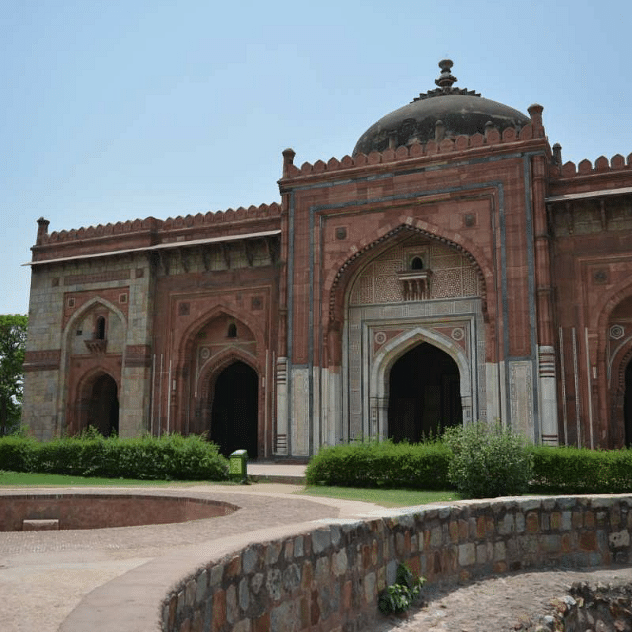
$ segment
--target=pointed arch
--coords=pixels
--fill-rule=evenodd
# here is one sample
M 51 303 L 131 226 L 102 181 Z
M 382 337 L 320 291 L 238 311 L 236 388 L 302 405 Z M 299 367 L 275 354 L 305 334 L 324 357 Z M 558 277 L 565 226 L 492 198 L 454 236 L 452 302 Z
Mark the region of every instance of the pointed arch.
M 447 354 L 455 362 L 459 372 L 459 384 L 464 423 L 469 423 L 473 417 L 473 412 L 476 408 L 476 395 L 475 374 L 471 369 L 469 360 L 463 350 L 449 338 L 435 331 L 421 326 L 417 326 L 397 336 L 385 343 L 375 355 L 372 364 L 370 376 L 370 391 L 375 400 L 381 403 L 377 412 L 377 424 L 376 433 L 382 438 L 386 438 L 388 431 L 388 422 L 389 380 L 390 372 L 395 362 L 408 352 L 421 343 L 428 343 Z
M 426 342 L 436 347 L 451 357 L 456 362 L 461 378 L 461 397 L 471 395 L 471 373 L 469 360 L 461 348 L 449 338 L 441 334 L 420 326 L 418 326 L 395 337 L 383 345 L 374 357 L 371 375 L 371 390 L 379 397 L 384 396 L 388 388 L 387 379 L 385 379 L 393 365 L 399 358 L 414 347 L 421 343 Z
M 224 304 L 221 303 L 216 305 L 210 310 L 193 321 L 184 331 L 181 337 L 181 342 L 179 346 L 178 358 L 178 362 L 180 366 L 184 365 L 193 352 L 197 333 L 206 325 L 215 319 L 223 315 L 235 321 L 243 323 L 250 331 L 255 339 L 257 349 L 264 349 L 264 335 L 259 326 L 258 322 L 247 313 L 239 312 L 230 308 Z
M 122 311 L 109 301 L 98 296 L 89 300 L 78 309 L 69 319 L 64 329 L 64 339 L 76 327 L 76 323 L 82 319 L 98 305 L 102 305 L 104 308 L 113 313 L 119 318 L 122 324 L 125 324 L 126 318 Z
M 218 375 L 226 368 L 232 364 L 239 361 L 249 366 L 259 375 L 261 375 L 261 368 L 255 356 L 239 348 L 228 348 L 206 361 L 201 368 L 196 381 L 196 390 L 199 398 L 208 399 L 213 388 Z
M 70 430 L 79 433 L 91 425 L 101 432 L 106 437 L 113 432 L 118 434 L 119 428 L 119 412 L 120 380 L 105 369 L 98 366 L 87 371 L 79 380 L 75 388 L 73 400 L 75 427 Z
M 119 398 L 121 397 L 120 368 L 117 374 L 113 375 L 111 370 L 105 368 L 102 357 L 94 357 L 91 361 L 94 365 L 83 374 L 77 377 L 70 365 L 70 358 L 72 354 L 73 334 L 77 327 L 77 323 L 81 322 L 90 312 L 100 307 L 107 311 L 119 320 L 123 331 L 123 339 L 125 339 L 126 317 L 118 307 L 103 297 L 95 296 L 84 303 L 68 320 L 62 332 L 62 344 L 59 376 L 60 394 L 57 411 L 60 422 L 60 428 L 71 432 L 79 430 L 83 413 L 81 408 L 85 403 L 80 397 L 81 389 L 87 379 L 99 372 L 107 374 L 115 381 Z

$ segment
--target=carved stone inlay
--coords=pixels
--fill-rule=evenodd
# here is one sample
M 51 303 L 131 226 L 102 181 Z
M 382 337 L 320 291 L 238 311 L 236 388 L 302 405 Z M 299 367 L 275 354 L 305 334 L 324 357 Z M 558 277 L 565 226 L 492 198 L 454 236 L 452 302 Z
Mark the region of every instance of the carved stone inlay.
M 367 264 L 354 282 L 350 296 L 349 305 L 364 305 L 471 296 L 479 296 L 481 292 L 480 281 L 474 264 L 464 255 L 449 246 L 416 236 L 401 243 L 395 245 Z M 423 270 L 409 270 L 408 254 L 419 251 L 425 252 L 423 259 L 424 265 Z

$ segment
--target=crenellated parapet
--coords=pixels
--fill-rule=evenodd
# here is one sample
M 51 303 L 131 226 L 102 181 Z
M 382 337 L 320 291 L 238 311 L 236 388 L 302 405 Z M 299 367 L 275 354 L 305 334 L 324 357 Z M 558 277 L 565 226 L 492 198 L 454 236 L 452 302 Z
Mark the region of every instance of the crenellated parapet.
M 313 163 L 305 162 L 299 167 L 293 164 L 294 153 L 291 149 L 283 151 L 284 159 L 283 179 L 290 179 L 327 173 L 339 172 L 356 168 L 365 168 L 372 165 L 393 163 L 422 158 L 447 157 L 462 152 L 495 146 L 501 146 L 540 138 L 544 138 L 544 129 L 532 123 L 524 126 L 520 129 L 510 127 L 501 132 L 494 125 L 487 125 L 484 134 L 477 133 L 470 136 L 460 135 L 453 138 L 433 139 L 425 143 L 413 142 L 406 146 L 386 149 L 382 152 L 374 151 L 368 154 L 359 153 L 352 157 L 348 155 L 339 160 L 333 157 L 326 162 L 319 160 Z
M 228 224 L 238 225 L 249 221 L 279 217 L 281 213 L 281 207 L 277 202 L 270 204 L 262 204 L 258 206 L 242 207 L 235 209 L 230 208 L 224 211 L 201 213 L 193 215 L 179 216 L 162 220 L 151 217 L 130 221 L 111 223 L 77 229 L 47 232 L 48 224 L 47 220 L 40 219 L 37 241 L 37 246 L 44 246 L 72 242 L 76 242 L 99 238 L 118 237 L 132 237 L 136 234 L 145 233 L 152 233 L 158 243 L 169 236 L 166 233 L 183 229 L 210 229 Z
M 562 178 L 571 178 L 579 176 L 593 175 L 632 169 L 632 154 L 628 154 L 627 159 L 620 154 L 616 154 L 609 160 L 605 156 L 601 156 L 595 160 L 594 165 L 589 159 L 584 159 L 576 165 L 573 161 L 569 161 L 563 164 L 560 170 L 560 174 Z

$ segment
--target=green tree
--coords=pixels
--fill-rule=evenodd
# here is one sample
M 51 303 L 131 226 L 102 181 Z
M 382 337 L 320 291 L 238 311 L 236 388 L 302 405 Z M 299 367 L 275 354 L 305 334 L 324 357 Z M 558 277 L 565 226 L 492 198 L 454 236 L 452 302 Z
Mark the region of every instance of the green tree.
M 0 436 L 8 433 L 17 428 L 20 421 L 23 390 L 23 367 L 28 317 L 21 315 L 0 315 Z

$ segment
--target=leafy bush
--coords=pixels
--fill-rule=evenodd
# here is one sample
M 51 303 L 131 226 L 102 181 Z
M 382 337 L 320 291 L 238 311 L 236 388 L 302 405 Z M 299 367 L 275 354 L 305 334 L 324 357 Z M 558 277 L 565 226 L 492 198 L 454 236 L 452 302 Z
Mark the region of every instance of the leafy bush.
M 420 597 L 421 589 L 425 582 L 425 578 L 416 576 L 406 564 L 400 564 L 397 569 L 396 576 L 396 583 L 386 588 L 380 595 L 378 599 L 378 609 L 385 615 L 404 612 Z
M 314 485 L 321 484 L 348 487 L 389 487 L 430 490 L 440 490 L 448 488 L 447 473 L 449 452 L 446 447 L 438 441 L 417 444 L 401 443 L 395 444 L 389 440 L 383 441 L 359 442 L 323 448 L 310 462 L 306 471 L 307 484 Z
M 524 438 L 498 423 L 491 424 L 479 422 L 448 429 L 444 435 L 444 440 L 452 454 L 449 461 L 448 479 L 463 496 L 477 498 L 516 495 L 526 492 L 532 475 L 532 454 Z
M 539 446 L 532 449 L 534 465 L 534 472 L 531 487 L 533 491 L 544 493 L 582 494 L 589 493 L 623 493 L 632 491 L 632 450 L 628 449 L 607 451 L 568 447 L 549 447 Z
M 114 478 L 202 480 L 224 480 L 228 478 L 228 460 L 219 454 L 218 447 L 199 436 L 164 435 L 158 438 L 148 436 L 133 438 L 103 437 L 97 433 L 87 433 L 81 436 L 62 438 L 40 443 L 31 438 L 17 437 L 0 438 L 0 464 L 3 469 L 12 471 L 65 474 L 84 476 L 97 476 Z
M 13 434 L 0 438 L 0 466 L 3 470 L 19 472 L 28 472 L 32 471 L 33 456 L 38 444 L 34 439 Z

